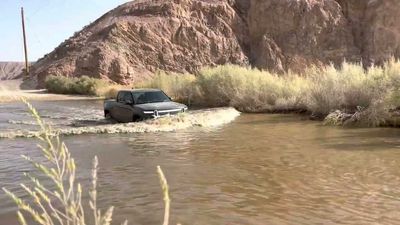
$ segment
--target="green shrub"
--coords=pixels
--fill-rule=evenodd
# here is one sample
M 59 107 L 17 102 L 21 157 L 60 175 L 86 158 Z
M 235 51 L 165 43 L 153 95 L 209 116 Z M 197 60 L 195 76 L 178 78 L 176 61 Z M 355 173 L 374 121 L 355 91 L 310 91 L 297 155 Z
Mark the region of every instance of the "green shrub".
M 124 86 L 112 84 L 100 79 L 92 78 L 87 76 L 83 76 L 78 78 L 72 78 L 61 76 L 48 76 L 45 81 L 45 86 L 47 90 L 51 93 L 62 94 L 68 94 L 85 95 L 107 97 L 112 97 L 115 93 L 114 89 L 120 89 Z
M 90 78 L 86 76 L 83 76 L 79 78 L 75 78 L 72 87 L 72 92 L 76 93 L 74 94 L 89 95 L 96 95 L 97 93 L 96 94 L 97 89 L 101 86 L 105 85 L 107 84 L 103 81 L 98 79 Z
M 72 87 L 72 79 L 62 76 L 48 76 L 45 81 L 45 86 L 48 91 L 52 93 L 63 94 L 68 94 L 70 91 Z

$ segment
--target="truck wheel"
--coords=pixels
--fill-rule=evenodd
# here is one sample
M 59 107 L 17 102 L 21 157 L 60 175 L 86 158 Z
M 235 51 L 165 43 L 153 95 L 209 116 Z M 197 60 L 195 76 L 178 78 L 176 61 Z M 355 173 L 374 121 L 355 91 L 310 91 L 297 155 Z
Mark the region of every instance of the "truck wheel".
M 142 120 L 142 118 L 140 116 L 136 115 L 134 115 L 132 121 L 134 122 L 138 122 Z
M 110 112 L 107 110 L 104 111 L 104 116 L 106 119 L 110 119 L 111 117 Z

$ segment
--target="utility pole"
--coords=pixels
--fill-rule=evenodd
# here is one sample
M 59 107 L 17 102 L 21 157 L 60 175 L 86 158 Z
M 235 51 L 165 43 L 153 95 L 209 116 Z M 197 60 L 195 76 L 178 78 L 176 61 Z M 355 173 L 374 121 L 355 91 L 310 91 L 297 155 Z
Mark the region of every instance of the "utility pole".
M 25 62 L 25 74 L 27 78 L 29 74 L 29 69 L 28 54 L 27 45 L 26 36 L 25 25 L 24 14 L 24 10 L 22 6 L 21 8 L 21 14 L 22 22 L 23 38 L 24 46 Z

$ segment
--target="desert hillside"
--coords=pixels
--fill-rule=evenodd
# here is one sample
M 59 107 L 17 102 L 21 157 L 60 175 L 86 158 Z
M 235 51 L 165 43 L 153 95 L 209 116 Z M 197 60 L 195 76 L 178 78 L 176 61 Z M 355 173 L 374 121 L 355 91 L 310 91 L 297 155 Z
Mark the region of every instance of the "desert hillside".
M 8 80 L 17 78 L 21 73 L 24 67 L 24 63 L 18 62 L 0 62 L 0 80 Z
M 52 52 L 43 57 L 32 67 L 32 74 L 38 79 L 40 87 L 47 75 L 79 76 L 83 75 L 110 80 L 120 83 L 128 83 L 144 79 L 157 70 L 194 73 L 202 66 L 225 64 L 249 65 L 278 72 L 289 70 L 300 71 L 309 64 L 323 65 L 331 63 L 338 64 L 345 60 L 353 62 L 362 62 L 366 65 L 380 64 L 391 57 L 400 57 L 400 24 L 397 20 L 400 16 L 400 1 L 394 0 L 268 0 L 143 0 L 129 2 L 110 11 L 63 43 Z

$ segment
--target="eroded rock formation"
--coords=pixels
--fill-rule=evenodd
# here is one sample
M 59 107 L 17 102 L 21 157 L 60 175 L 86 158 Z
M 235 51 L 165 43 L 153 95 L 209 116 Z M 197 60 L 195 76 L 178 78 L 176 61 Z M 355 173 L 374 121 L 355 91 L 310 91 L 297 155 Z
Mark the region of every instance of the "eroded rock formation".
M 362 59 L 366 65 L 377 64 L 381 64 L 393 56 L 399 59 L 400 55 L 400 1 L 394 0 L 367 0 L 363 1 L 353 0 L 337 0 L 340 5 L 341 5 L 343 13 L 351 26 L 353 36 L 356 48 L 359 48 Z
M 248 28 L 242 18 L 238 17 L 234 9 L 225 1 L 160 0 L 158 1 L 144 1 L 127 3 L 111 11 L 63 43 L 56 49 L 35 64 L 32 71 L 39 78 L 39 82 L 43 81 L 44 77 L 50 74 L 73 76 L 87 75 L 100 78 L 106 78 L 119 83 L 127 83 L 138 80 L 150 75 L 157 70 L 162 70 L 180 72 L 194 72 L 204 65 L 212 65 L 230 63 L 248 65 L 247 58 L 241 46 L 241 40 L 248 37 L 242 31 Z
M 310 64 L 322 65 L 332 63 L 339 65 L 344 60 L 355 62 L 363 61 L 366 65 L 379 64 L 391 57 L 400 57 L 400 1 L 395 0 L 237 0 L 143 0 L 126 3 L 109 12 L 67 40 L 33 66 L 32 72 L 38 79 L 40 85 L 48 74 L 71 76 L 79 76 L 84 75 L 111 80 L 120 83 L 128 83 L 144 79 L 159 70 L 196 73 L 200 67 L 229 63 L 254 66 L 260 68 L 281 72 L 289 70 L 300 71 Z

